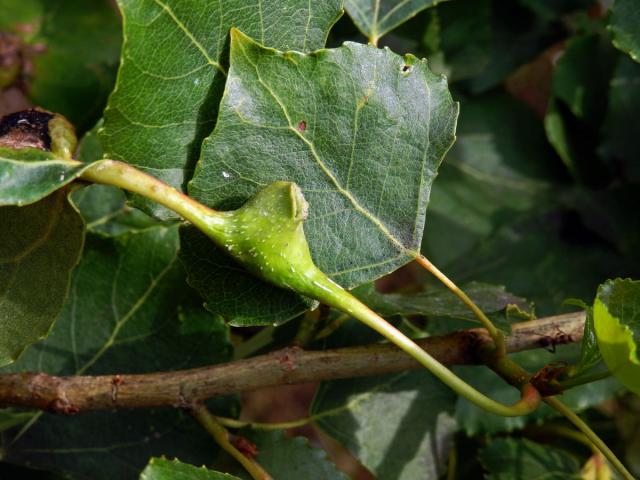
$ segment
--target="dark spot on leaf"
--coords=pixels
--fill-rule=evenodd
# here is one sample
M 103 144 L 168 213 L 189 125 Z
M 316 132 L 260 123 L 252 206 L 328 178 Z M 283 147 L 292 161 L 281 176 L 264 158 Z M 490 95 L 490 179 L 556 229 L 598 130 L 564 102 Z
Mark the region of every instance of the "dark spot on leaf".
M 298 123 L 297 127 L 300 132 L 305 132 L 306 130 L 307 124 L 305 120 L 303 120 Z
M 402 72 L 405 73 L 410 73 L 412 70 L 412 66 L 410 65 L 405 64 L 401 69 Z
M 0 147 L 5 147 L 17 149 L 24 148 L 35 148 L 47 151 L 51 151 L 51 138 L 49 132 L 49 121 L 54 118 L 54 114 L 38 109 L 30 109 L 4 116 L 0 120 Z

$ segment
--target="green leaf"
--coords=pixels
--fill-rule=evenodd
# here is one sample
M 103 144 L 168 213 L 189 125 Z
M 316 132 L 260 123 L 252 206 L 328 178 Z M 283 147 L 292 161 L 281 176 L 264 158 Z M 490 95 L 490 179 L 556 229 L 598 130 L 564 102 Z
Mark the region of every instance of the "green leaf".
M 391 375 L 334 381 L 321 384 L 312 407 L 312 415 L 323 430 L 342 444 L 368 469 L 378 478 L 392 478 L 400 480 L 411 480 L 421 478 L 438 478 L 444 473 L 446 461 L 456 427 L 451 415 L 456 395 L 434 377 L 422 371 L 414 371 Z
M 526 417 L 501 417 L 482 410 L 460 396 L 457 400 L 456 411 L 456 418 L 461 428 L 469 435 L 504 432 L 522 428 L 529 423 L 559 416 L 556 411 L 545 405 L 541 406 L 537 411 Z M 453 369 L 459 376 L 479 390 L 492 398 L 507 404 L 513 403 L 519 399 L 519 392 L 507 383 L 488 368 L 483 366 L 466 366 Z M 570 389 L 562 395 L 562 401 L 575 411 L 582 411 L 600 404 L 614 395 L 621 390 L 621 385 L 614 378 L 610 378 Z M 554 352 L 539 350 L 523 352 L 511 355 L 514 361 L 530 372 L 535 372 L 544 366 L 552 362 L 566 362 L 570 364 L 577 362 L 580 354 L 578 345 L 560 346 Z
M 159 224 L 159 222 L 145 214 L 141 211 L 127 205 L 125 192 L 115 187 L 104 185 L 91 185 L 74 192 L 71 197 L 85 221 L 87 230 L 105 235 L 118 235 L 125 232 L 142 230 Z
M 423 38 L 423 42 L 430 60 L 437 59 L 444 63 L 439 67 L 452 83 L 461 80 L 470 78 L 483 73 L 491 61 L 492 19 L 492 9 L 491 0 L 457 0 L 449 2 L 445 2 L 430 11 L 430 15 Z
M 4 12 L 0 20 L 0 31 L 14 32 L 25 41 L 23 67 L 27 72 L 28 94 L 33 103 L 42 107 L 62 114 L 81 130 L 89 129 L 100 116 L 114 83 L 120 48 L 121 29 L 118 17 L 109 0 L 93 0 L 89 2 L 79 2 L 75 0 L 0 0 L 0 11 Z
M 640 10 L 635 0 L 615 0 L 611 12 L 609 23 L 609 28 L 613 36 L 613 44 L 619 49 L 629 54 L 636 62 L 640 62 Z
M 116 89 L 109 100 L 102 139 L 107 157 L 123 160 L 180 189 L 188 180 L 199 155 L 201 140 L 212 130 L 226 74 L 226 48 L 229 28 L 237 27 L 256 37 L 264 44 L 278 48 L 306 51 L 322 47 L 330 28 L 341 14 L 341 2 L 337 0 L 314 2 L 303 0 L 230 0 L 223 3 L 169 0 L 118 0 L 124 20 L 125 41 Z M 143 205 L 147 211 L 165 217 L 174 215 L 152 203 L 136 199 L 136 206 Z
M 464 303 L 449 290 L 442 288 L 430 288 L 421 292 L 409 294 L 382 294 L 377 292 L 371 283 L 352 290 L 353 294 L 364 303 L 379 314 L 387 316 L 394 315 L 423 315 L 432 317 L 459 318 L 474 321 L 478 320 Z M 479 307 L 486 314 L 495 314 L 504 311 L 510 305 L 517 306 L 525 310 L 530 309 L 525 299 L 513 295 L 506 291 L 504 286 L 499 286 L 480 283 L 472 283 L 461 287 L 465 292 Z
M 0 148 L 0 206 L 7 205 L 14 205 L 21 206 L 31 204 L 40 200 L 78 178 L 90 165 L 56 158 L 47 152 L 33 149 L 15 150 Z
M 434 6 L 443 0 L 345 0 L 345 9 L 361 32 L 374 43 L 381 37 L 401 24 L 413 17 L 422 10 Z
M 638 345 L 640 341 L 640 282 L 628 279 L 617 279 L 607 281 L 599 287 L 594 304 L 593 310 L 595 329 L 599 347 L 603 358 L 610 371 L 628 388 L 635 393 L 640 395 L 640 356 L 638 352 Z
M 83 245 L 84 235 L 84 225 L 76 210 L 67 202 L 66 192 L 61 191 L 32 205 L 25 207 L 0 207 L 0 366 L 11 363 L 30 345 L 45 337 L 60 313 L 69 288 L 71 272 L 78 262 Z
M 553 75 L 552 94 L 564 103 L 576 117 L 589 122 L 599 124 L 606 109 L 607 101 L 607 96 L 602 93 L 606 91 L 614 67 L 615 51 L 605 37 L 596 33 L 574 37 L 567 42 L 564 52 L 557 61 Z
M 280 325 L 309 309 L 316 307 L 318 303 L 302 297 L 290 291 L 282 289 L 260 281 L 219 248 L 214 245 L 210 239 L 194 227 L 183 227 L 181 231 L 181 247 L 180 258 L 187 268 L 189 284 L 198 291 L 205 301 L 205 307 L 212 312 L 222 315 L 232 326 Z
M 98 132 L 103 126 L 103 121 L 101 118 L 93 127 L 92 129 L 85 133 L 79 142 L 74 156 L 79 160 L 86 163 L 92 162 L 103 158 L 104 154 L 102 146 L 99 140 Z
M 241 430 L 240 435 L 247 438 L 256 445 L 258 452 L 256 459 L 261 466 L 275 479 L 335 480 L 347 480 L 347 476 L 338 470 L 336 466 L 328 459 L 325 451 L 311 446 L 306 438 L 298 437 L 287 437 L 283 431 L 276 431 L 270 432 L 253 430 Z
M 236 30 L 232 35 L 231 68 L 215 131 L 203 146 L 203 157 L 190 187 L 191 195 L 208 205 L 234 207 L 265 185 L 277 180 L 295 181 L 300 187 L 310 205 L 305 231 L 316 265 L 346 288 L 370 281 L 414 259 L 419 246 L 430 188 L 443 155 L 453 141 L 457 106 L 451 99 L 444 79 L 431 74 L 425 63 L 412 56 L 400 57 L 387 50 L 351 43 L 339 48 L 306 55 L 294 52 L 283 53 L 262 47 Z M 234 294 L 221 277 L 209 275 L 205 280 L 210 283 L 209 289 L 224 288 L 229 296 Z M 264 297 L 261 283 L 255 282 L 252 297 L 261 304 Z
M 338 237 L 345 248 L 369 237 L 376 237 L 383 254 L 404 257 L 390 266 L 366 265 L 367 259 L 336 259 L 332 251 L 317 259 L 324 269 L 347 285 L 361 282 L 361 277 L 375 275 L 340 271 L 340 267 L 388 272 L 411 259 L 409 250 L 417 248 L 416 230 L 427 202 L 429 190 L 442 156 L 451 143 L 457 109 L 446 89 L 445 80 L 431 74 L 424 63 L 409 55 L 403 59 L 389 52 L 355 44 L 306 56 L 264 49 L 239 32 L 232 40 L 232 65 L 227 93 L 221 107 L 219 123 L 211 138 L 207 141 L 198 174 L 191 184 L 192 193 L 214 205 L 247 196 L 272 179 L 283 178 L 297 181 L 312 207 L 306 231 L 314 252 L 327 251 L 326 236 Z M 265 158 L 276 146 L 291 147 L 292 153 L 282 158 Z M 339 213 L 343 219 L 353 217 L 356 226 L 341 226 L 346 232 L 335 232 Z M 277 82 L 280 77 L 290 78 L 290 85 Z M 384 125 L 377 122 L 378 114 L 387 117 Z M 245 95 L 256 100 L 245 106 Z M 251 135 L 246 141 L 237 142 L 237 138 Z M 356 231 L 361 224 L 367 233 Z
M 556 152 L 572 175 L 579 176 L 579 161 L 580 155 L 576 150 L 580 149 L 584 144 L 582 141 L 574 141 L 574 139 L 581 139 L 581 136 L 571 135 L 570 128 L 556 99 L 551 98 L 548 103 L 547 112 L 545 113 L 544 122 L 545 131 L 550 144 L 553 146 Z
M 522 296 L 533 302 L 539 317 L 557 314 L 559 305 L 568 297 L 588 298 L 603 279 L 613 275 L 630 275 L 638 269 L 637 265 L 631 264 L 610 246 L 602 243 L 581 222 L 576 213 L 559 208 L 553 208 L 524 217 L 500 228 L 490 236 L 476 245 L 472 255 L 460 257 L 447 266 L 447 272 L 459 285 L 472 280 L 506 285 L 513 294 Z
M 544 445 L 538 444 L 525 439 L 507 439 L 494 439 L 480 453 L 481 464 L 491 473 L 484 478 L 491 480 L 536 480 L 542 478 L 546 480 L 558 480 L 581 479 L 579 462 L 576 458 L 561 450 Z
M 591 33 L 574 37 L 567 42 L 564 51 L 555 64 L 553 75 L 551 96 L 544 122 L 546 132 L 550 142 L 572 175 L 584 183 L 599 185 L 606 183 L 606 175 L 602 161 L 596 154 L 596 150 L 602 119 L 606 113 L 608 96 L 602 93 L 608 90 L 617 54 L 606 36 L 600 33 Z
M 179 228 L 175 226 L 161 226 L 108 238 L 89 234 L 82 262 L 74 272 L 69 299 L 58 322 L 47 340 L 27 351 L 20 360 L 4 371 L 41 371 L 54 375 L 143 373 L 198 367 L 228 360 L 230 356 L 229 331 L 220 317 L 212 316 L 201 307 L 184 281 L 184 274 L 177 258 Z M 211 440 L 187 412 L 175 409 L 89 413 L 71 417 L 41 413 L 19 439 L 14 431 L 4 437 L 3 458 L 13 463 L 28 464 L 72 474 L 74 478 L 101 479 L 136 479 L 150 457 L 164 455 L 177 456 L 186 462 L 201 464 L 209 461 L 212 453 Z
M 640 182 L 640 164 L 637 160 L 640 156 L 640 144 L 637 140 L 637 113 L 640 106 L 640 65 L 623 56 L 616 67 L 610 84 L 608 109 L 603 130 L 603 142 L 600 150 L 609 163 L 609 168 L 618 173 L 621 179 L 626 182 Z
M 168 460 L 163 458 L 152 458 L 149 463 L 140 476 L 140 480 L 239 480 L 238 477 L 206 469 L 205 467 L 196 467 L 189 464 L 183 463 L 176 459 L 172 460 Z
M 553 157 L 538 119 L 525 107 L 505 94 L 486 94 L 467 99 L 462 104 L 456 142 L 447 156 L 434 185 L 426 221 L 423 250 L 439 268 L 446 268 L 451 262 L 471 255 L 480 244 L 500 228 L 513 222 L 526 213 L 544 208 L 552 199 L 554 171 L 548 158 Z M 494 279 L 486 278 L 487 283 L 496 283 Z M 478 279 L 470 275 L 466 280 L 470 281 Z
M 441 59 L 442 65 L 439 71 L 446 74 L 452 83 L 456 82 L 461 88 L 474 94 L 485 92 L 501 84 L 508 75 L 548 46 L 557 33 L 553 31 L 551 22 L 547 22 L 539 18 L 530 10 L 519 2 L 501 2 L 489 0 L 457 0 L 443 3 L 434 8 L 435 13 L 428 24 L 423 42 L 429 58 L 436 56 Z
M 571 369 L 571 376 L 575 377 L 591 369 L 597 365 L 603 360 L 598 346 L 593 315 L 593 309 L 585 305 L 586 318 L 585 322 L 584 331 L 581 343 L 580 358 L 577 364 Z

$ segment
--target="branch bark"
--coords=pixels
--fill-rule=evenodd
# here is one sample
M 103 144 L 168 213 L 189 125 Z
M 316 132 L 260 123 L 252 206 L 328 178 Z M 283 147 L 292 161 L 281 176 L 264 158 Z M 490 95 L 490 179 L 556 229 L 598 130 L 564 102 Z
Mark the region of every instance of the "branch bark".
M 0 375 L 0 405 L 26 407 L 65 414 L 73 414 L 83 411 L 158 407 L 190 408 L 197 403 L 215 396 L 248 391 L 268 386 L 357 377 L 395 372 L 420 367 L 418 363 L 394 346 L 387 344 L 374 344 L 365 346 L 319 351 L 306 351 L 299 348 L 287 348 L 268 354 L 222 364 L 187 370 L 130 375 L 75 376 L 57 377 L 42 373 L 28 372 Z M 544 347 L 581 341 L 585 316 L 582 311 L 513 325 L 512 332 L 506 339 L 506 349 L 510 353 Z M 471 329 L 419 340 L 418 344 L 444 365 L 472 365 L 481 363 L 479 352 L 493 341 L 485 329 Z

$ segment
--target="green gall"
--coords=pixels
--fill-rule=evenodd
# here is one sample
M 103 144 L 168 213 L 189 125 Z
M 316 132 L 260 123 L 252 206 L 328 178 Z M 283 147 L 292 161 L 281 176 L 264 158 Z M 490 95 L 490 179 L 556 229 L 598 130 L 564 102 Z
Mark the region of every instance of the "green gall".
M 221 231 L 210 235 L 220 246 L 255 275 L 275 285 L 313 296 L 309 287 L 317 280 L 325 277 L 314 264 L 304 232 L 303 223 L 307 217 L 308 205 L 300 189 L 296 184 L 288 182 L 275 182 L 259 192 L 238 210 L 226 213 Z
M 75 133 L 75 129 L 67 119 L 61 115 L 55 114 L 53 118 L 49 121 L 49 133 L 51 140 L 51 152 L 57 156 L 66 159 L 71 159 L 77 145 L 77 138 Z

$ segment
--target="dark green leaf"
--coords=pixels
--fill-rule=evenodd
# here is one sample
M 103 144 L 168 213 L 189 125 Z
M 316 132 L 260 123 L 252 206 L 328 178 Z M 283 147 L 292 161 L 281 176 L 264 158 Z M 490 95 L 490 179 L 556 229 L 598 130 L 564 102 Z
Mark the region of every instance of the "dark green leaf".
M 333 50 L 324 50 L 309 55 L 265 49 L 237 31 L 232 38 L 231 69 L 216 129 L 203 148 L 203 157 L 189 189 L 193 196 L 209 205 L 236 206 L 262 186 L 277 180 L 296 181 L 311 206 L 305 232 L 317 265 L 343 286 L 350 287 L 372 280 L 410 261 L 418 251 L 430 188 L 441 159 L 453 140 L 457 106 L 451 99 L 444 79 L 431 74 L 424 62 L 409 56 L 403 58 L 388 51 L 351 43 Z M 262 304 L 261 285 L 256 283 L 254 289 L 256 300 Z M 218 288 L 221 278 L 209 276 L 210 288 Z
M 271 432 L 243 430 L 239 433 L 256 445 L 258 452 L 256 459 L 263 468 L 275 479 L 335 480 L 346 480 L 347 476 L 338 470 L 332 462 L 328 460 L 325 451 L 312 447 L 307 439 L 299 437 L 291 438 L 280 431 Z
M 68 203 L 65 192 L 61 191 L 32 205 L 25 207 L 0 207 L 0 365 L 11 363 L 30 345 L 44 338 L 49 332 L 65 301 L 69 287 L 71 272 L 79 260 L 84 238 L 84 225 L 76 210 Z
M 572 175 L 582 182 L 593 185 L 604 185 L 607 181 L 605 167 L 596 153 L 599 132 L 607 107 L 607 92 L 617 55 L 608 38 L 600 33 L 591 33 L 572 38 L 567 43 L 564 51 L 555 64 L 552 86 L 551 97 L 545 119 L 545 129 L 550 142 L 554 147 Z
M 376 292 L 372 283 L 353 289 L 352 293 L 365 304 L 381 315 L 422 315 L 434 317 L 455 318 L 477 321 L 473 314 L 461 300 L 448 290 L 443 288 L 430 288 L 425 291 L 411 294 L 383 294 Z M 529 308 L 525 299 L 513 295 L 506 291 L 505 287 L 478 283 L 472 283 L 462 287 L 465 292 L 481 309 L 485 314 L 493 314 L 505 311 L 508 305 L 514 305 L 526 310 Z
M 297 316 L 306 310 L 317 306 L 317 302 L 306 299 L 289 291 L 284 290 L 258 280 L 224 252 L 214 245 L 210 239 L 194 227 L 181 228 L 181 247 L 180 258 L 187 268 L 189 284 L 198 291 L 205 301 L 206 308 L 224 317 L 234 326 L 279 325 Z
M 100 144 L 98 133 L 103 126 L 103 121 L 101 118 L 92 129 L 85 133 L 79 142 L 74 156 L 79 160 L 86 163 L 92 162 L 103 158 L 104 154 L 101 143 Z
M 478 0 L 456 0 L 440 4 L 434 9 L 435 13 L 428 24 L 424 42 L 429 58 L 437 55 L 442 66 L 438 69 L 463 88 L 475 94 L 485 92 L 498 85 L 519 66 L 531 59 L 549 44 L 552 37 L 548 23 L 535 16 L 529 9 L 514 1 Z
M 640 142 L 638 142 L 638 132 L 637 113 L 640 107 L 640 65 L 623 56 L 617 66 L 610 84 L 608 109 L 603 130 L 603 136 L 602 153 L 608 161 L 610 169 L 619 172 L 620 178 L 627 182 L 640 182 L 640 164 L 637 160 L 640 156 Z
M 104 185 L 91 185 L 73 192 L 72 199 L 86 223 L 86 227 L 89 231 L 106 235 L 118 235 L 125 232 L 141 230 L 158 225 L 159 222 L 140 211 L 126 204 L 126 196 L 124 192 L 116 187 Z
M 586 307 L 586 317 L 583 337 L 581 343 L 581 349 L 580 358 L 577 364 L 572 370 L 571 375 L 573 376 L 577 376 L 589 370 L 599 364 L 602 360 L 597 341 L 593 316 L 593 312 L 591 307 Z
M 630 55 L 635 61 L 640 62 L 640 8 L 635 0 L 615 0 L 611 12 L 609 27 L 613 35 L 613 42 L 616 47 Z
M 578 164 L 579 155 L 576 151 L 583 143 L 575 140 L 581 140 L 581 137 L 572 136 L 566 121 L 555 99 L 550 99 L 544 121 L 545 131 L 550 144 L 552 145 L 563 162 L 571 174 L 577 176 L 579 175 Z
M 312 414 L 321 428 L 351 451 L 377 478 L 385 479 L 412 480 L 420 478 L 438 478 L 444 472 L 447 457 L 452 444 L 452 437 L 456 427 L 451 415 L 456 395 L 434 377 L 422 371 L 416 371 L 378 377 L 335 381 L 322 384 L 312 407 Z
M 606 109 L 607 97 L 604 93 L 607 89 L 614 66 L 615 52 L 605 38 L 597 34 L 573 37 L 567 44 L 564 51 L 556 63 L 553 78 L 552 92 L 559 100 L 563 101 L 574 115 L 579 118 L 594 123 L 600 123 Z
M 226 48 L 230 26 L 240 28 L 267 45 L 282 49 L 313 50 L 323 46 L 330 28 L 341 13 L 339 0 L 312 2 L 305 0 L 228 0 L 223 3 L 213 2 L 166 0 L 118 0 L 124 20 L 125 45 L 117 85 L 105 113 L 105 127 L 102 138 L 107 156 L 126 161 L 178 188 L 188 181 L 199 154 L 201 141 L 212 130 L 226 74 Z M 150 211 L 164 216 L 173 215 L 153 204 L 138 200 Z
M 204 467 L 198 467 L 178 461 L 177 459 L 169 460 L 162 458 L 152 458 L 149 463 L 140 476 L 140 480 L 239 480 L 238 477 L 209 470 Z
M 483 465 L 490 473 L 485 478 L 489 480 L 537 480 L 541 478 L 548 480 L 568 480 L 573 479 L 578 480 L 583 478 L 580 474 L 580 464 L 576 458 L 561 450 L 544 445 L 538 444 L 525 439 L 497 439 L 492 441 L 480 453 L 480 459 Z
M 554 209 L 502 227 L 489 238 L 477 245 L 472 255 L 465 256 L 448 265 L 447 271 L 459 284 L 472 280 L 506 285 L 510 291 L 533 302 L 538 316 L 551 315 L 558 312 L 558 307 L 568 297 L 589 298 L 603 278 L 613 275 L 628 275 L 637 270 L 638 266 L 627 262 L 610 246 L 599 242 L 581 223 L 575 212 Z
M 423 249 L 431 260 L 440 268 L 446 268 L 452 261 L 474 252 L 478 245 L 501 227 L 509 224 L 527 212 L 543 208 L 549 203 L 553 186 L 552 182 L 554 171 L 548 158 L 553 155 L 547 143 L 540 123 L 528 109 L 504 94 L 487 94 L 463 102 L 457 134 L 458 138 L 442 166 L 438 179 L 434 184 L 432 197 L 427 215 Z M 477 280 L 472 275 L 467 280 Z M 487 283 L 497 283 L 488 278 Z
M 27 72 L 28 94 L 33 103 L 49 110 L 63 114 L 80 130 L 88 129 L 100 116 L 108 95 L 113 86 L 120 48 L 121 30 L 117 14 L 108 0 L 94 0 L 87 2 L 72 0 L 0 0 L 0 31 L 16 32 L 24 40 L 23 67 Z
M 603 118 L 599 115 L 594 122 L 590 123 L 575 116 L 570 110 L 565 103 L 555 98 L 551 98 L 544 119 L 545 130 L 550 143 L 554 148 L 572 176 L 579 182 L 591 186 L 604 186 L 610 181 L 610 175 L 605 164 L 597 153 L 599 138 L 598 132 Z M 579 90 L 585 89 L 581 84 L 574 87 Z
M 597 3 L 597 0 L 518 0 L 521 4 L 525 5 L 537 14 L 543 18 L 551 20 L 556 20 L 569 13 L 576 10 L 584 10 L 592 6 Z
M 72 200 L 79 210 L 86 223 L 87 230 L 106 235 L 117 235 L 125 232 L 141 230 L 155 226 L 159 222 L 137 209 L 130 207 L 126 204 L 126 196 L 124 192 L 116 187 L 104 185 L 91 185 L 72 193 Z
M 400 1 L 394 0 L 345 0 L 345 8 L 352 19 L 363 34 L 368 37 L 371 42 L 376 43 L 378 39 L 401 24 L 408 20 L 424 9 L 434 6 L 442 0 L 404 0 Z
M 599 347 L 603 358 L 610 371 L 628 388 L 640 395 L 640 357 L 638 353 L 638 346 L 640 342 L 640 281 L 616 279 L 607 281 L 599 287 L 595 301 L 593 310 L 595 329 Z
M 0 148 L 0 205 L 16 205 L 21 206 L 30 204 L 42 199 L 56 190 L 68 184 L 80 176 L 90 165 L 55 158 L 49 153 L 33 149 L 15 150 Z
M 74 273 L 70 296 L 59 321 L 47 340 L 29 350 L 9 371 L 42 371 L 55 375 L 143 373 L 203 366 L 228 359 L 230 354 L 229 333 L 221 318 L 210 315 L 193 300 L 177 258 L 178 240 L 177 226 L 157 227 L 109 238 L 89 235 L 82 262 Z M 44 413 L 17 439 L 15 431 L 4 435 L 4 458 L 14 463 L 29 464 L 73 474 L 74 479 L 136 479 L 150 457 L 164 455 L 176 456 L 187 462 L 201 464 L 210 460 L 212 452 L 211 440 L 188 414 L 177 409 L 84 413 L 75 417 L 63 417 Z
M 431 14 L 423 38 L 423 42 L 430 60 L 437 59 L 438 66 L 451 82 L 467 79 L 483 73 L 491 61 L 492 19 L 492 9 L 491 0 L 455 0 L 450 2 L 446 2 L 431 10 Z

